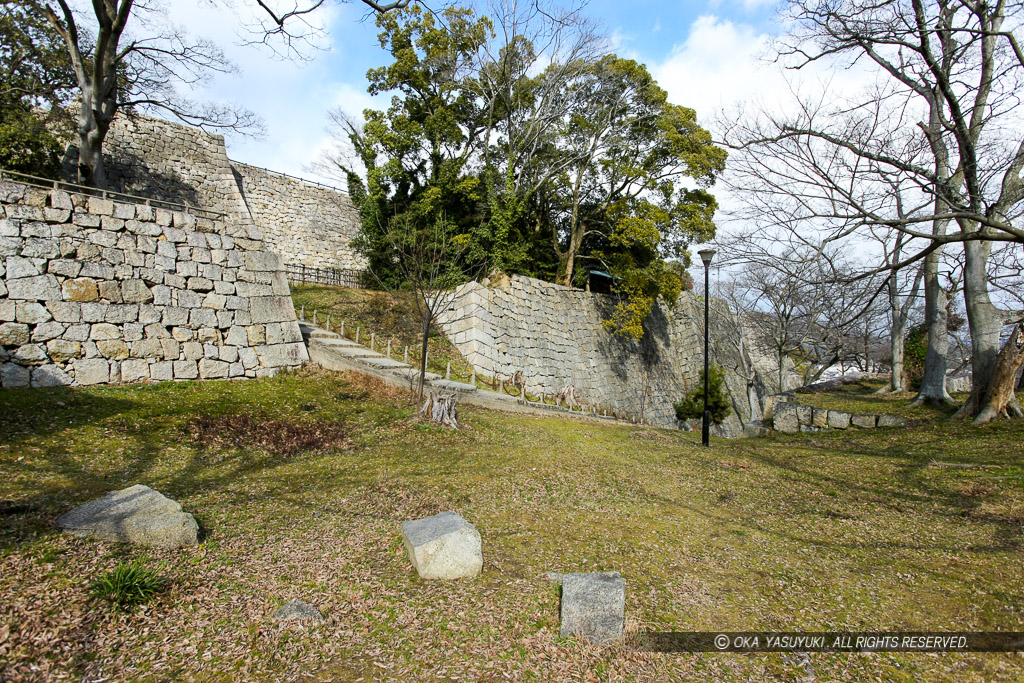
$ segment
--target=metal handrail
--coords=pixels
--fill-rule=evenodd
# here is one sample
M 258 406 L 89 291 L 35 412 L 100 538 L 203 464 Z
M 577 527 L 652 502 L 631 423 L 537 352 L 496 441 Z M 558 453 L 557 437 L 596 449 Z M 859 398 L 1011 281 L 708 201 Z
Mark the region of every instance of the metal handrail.
M 132 203 L 138 203 L 159 208 L 167 208 L 195 214 L 205 218 L 220 219 L 224 218 L 224 213 L 193 206 L 187 203 L 151 198 L 114 191 L 95 188 L 64 181 L 50 179 L 0 168 L 0 180 L 6 178 L 15 180 L 24 184 L 47 189 L 65 189 L 80 194 L 99 196 L 104 199 L 111 198 L 123 198 L 128 200 Z
M 306 183 L 315 185 L 341 193 L 348 195 L 347 191 L 337 187 L 316 181 L 282 172 L 273 170 L 247 163 L 232 160 L 230 163 L 242 165 L 269 173 L 286 177 L 301 181 Z

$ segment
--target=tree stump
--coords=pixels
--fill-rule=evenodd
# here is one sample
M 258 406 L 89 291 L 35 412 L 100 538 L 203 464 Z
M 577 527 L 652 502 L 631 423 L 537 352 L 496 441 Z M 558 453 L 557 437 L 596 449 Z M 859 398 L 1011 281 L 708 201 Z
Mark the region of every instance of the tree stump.
M 456 401 L 456 395 L 431 391 L 419 413 L 434 423 L 458 429 Z

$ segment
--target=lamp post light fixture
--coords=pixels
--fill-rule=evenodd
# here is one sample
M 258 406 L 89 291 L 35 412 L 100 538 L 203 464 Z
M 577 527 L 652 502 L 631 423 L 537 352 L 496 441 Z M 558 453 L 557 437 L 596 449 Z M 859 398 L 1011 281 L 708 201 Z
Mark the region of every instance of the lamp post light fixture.
M 709 302 L 710 298 L 709 287 L 709 267 L 716 252 L 712 249 L 705 249 L 698 252 L 704 265 L 705 275 L 705 287 L 704 291 L 705 307 L 704 354 L 704 407 L 702 419 L 702 445 L 710 448 L 710 426 L 711 418 L 708 405 L 709 369 Z

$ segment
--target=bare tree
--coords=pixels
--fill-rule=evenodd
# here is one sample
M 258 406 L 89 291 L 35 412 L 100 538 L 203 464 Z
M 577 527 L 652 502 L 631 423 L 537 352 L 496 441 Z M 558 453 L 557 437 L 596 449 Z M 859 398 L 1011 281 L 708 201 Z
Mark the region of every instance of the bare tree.
M 961 414 L 975 415 L 993 377 L 1002 326 L 1020 319 L 1022 313 L 998 308 L 991 299 L 988 265 L 994 244 L 1001 242 L 1024 242 L 1024 229 L 1017 224 L 1024 209 L 1024 141 L 1019 134 L 1019 91 L 1024 79 L 1024 60 L 1014 32 L 1024 14 L 1020 2 L 973 3 L 966 0 L 885 0 L 867 5 L 816 0 L 791 0 L 785 7 L 795 29 L 780 41 L 777 54 L 797 68 L 827 59 L 872 64 L 881 80 L 872 96 L 846 99 L 832 95 L 825 101 L 800 100 L 796 113 L 765 118 L 751 126 L 739 126 L 730 131 L 734 145 L 750 153 L 750 164 L 761 158 L 764 197 L 790 192 L 795 199 L 776 215 L 790 221 L 818 222 L 830 226 L 832 241 L 857 236 L 864 226 L 888 226 L 920 241 L 898 267 L 928 258 L 944 244 L 963 242 L 965 294 L 972 341 L 973 391 Z M 941 304 L 935 259 L 926 262 L 924 280 L 929 321 L 939 328 Z M 944 386 L 927 385 L 932 399 L 944 399 Z M 902 213 L 896 210 L 897 195 L 905 199 Z M 934 329 L 937 347 L 945 332 Z M 895 194 L 892 188 L 906 188 L 910 194 Z
M 199 105 L 180 95 L 174 87 L 194 88 L 212 72 L 229 73 L 235 69 L 218 47 L 208 40 L 191 38 L 182 31 L 159 20 L 158 13 L 149 2 L 128 0 L 97 0 L 91 4 L 92 17 L 75 11 L 67 0 L 26 0 L 27 5 L 46 18 L 63 39 L 72 64 L 80 93 L 77 129 L 79 154 L 78 173 L 80 183 L 105 188 L 107 181 L 102 155 L 103 142 L 118 111 L 136 107 L 170 113 L 186 123 L 204 128 L 227 129 L 245 133 L 261 131 L 261 125 L 257 117 L 247 110 L 216 104 Z M 140 29 L 135 36 L 127 30 L 130 18 Z
M 444 317 L 457 298 L 457 286 L 469 279 L 459 265 L 469 243 L 463 236 L 454 235 L 442 216 L 425 226 L 418 226 L 407 213 L 391 219 L 385 234 L 394 251 L 394 257 L 404 279 L 401 287 L 412 294 L 412 308 L 421 332 L 420 370 L 416 397 L 422 400 L 425 380 L 429 337 L 432 330 L 438 330 L 442 319 L 450 321 L 451 316 Z M 384 280 L 377 278 L 382 285 Z

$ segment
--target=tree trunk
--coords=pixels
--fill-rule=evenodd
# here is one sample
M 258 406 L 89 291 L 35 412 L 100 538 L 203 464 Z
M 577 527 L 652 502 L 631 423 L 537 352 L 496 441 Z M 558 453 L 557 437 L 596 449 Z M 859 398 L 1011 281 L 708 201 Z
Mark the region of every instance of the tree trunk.
M 429 322 L 424 327 L 422 340 L 420 370 L 420 375 L 418 385 L 418 392 L 417 396 L 418 400 L 422 400 L 423 396 L 425 378 L 427 363 L 427 359 L 429 335 Z
M 999 416 L 1024 417 L 1015 395 L 1015 386 L 1017 382 L 1017 376 L 1024 362 L 1024 327 L 1019 322 L 1011 336 L 998 355 L 992 378 L 981 403 L 981 409 L 974 420 L 974 424 L 984 424 Z
M 948 332 L 947 315 L 948 297 L 946 291 L 941 287 L 938 274 L 939 257 L 941 250 L 937 249 L 927 256 L 924 263 L 925 311 L 925 323 L 927 331 L 927 347 L 923 377 L 914 404 L 947 405 L 955 403 L 946 388 L 946 382 L 948 347 Z
M 906 384 L 904 350 L 905 338 L 905 327 L 894 309 L 894 324 L 891 335 L 891 350 L 892 358 L 889 391 L 894 393 L 907 390 Z
M 83 88 L 80 112 L 78 118 L 79 157 L 78 166 L 78 182 L 83 185 L 107 190 L 108 182 L 102 155 L 102 145 L 112 122 L 96 112 L 94 105 L 94 93 L 92 87 Z
M 999 340 L 1004 316 L 991 302 L 988 290 L 988 276 L 986 267 L 992 244 L 987 241 L 965 241 L 964 293 L 972 345 L 972 390 L 969 399 L 954 415 L 954 419 L 976 416 L 981 409 L 995 374 L 996 363 L 999 353 Z

